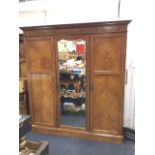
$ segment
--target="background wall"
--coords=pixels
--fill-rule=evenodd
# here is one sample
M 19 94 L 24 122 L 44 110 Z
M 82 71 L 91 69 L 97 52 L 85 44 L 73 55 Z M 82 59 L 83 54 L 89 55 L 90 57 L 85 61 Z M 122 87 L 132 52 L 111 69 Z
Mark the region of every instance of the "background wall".
M 34 1 L 24 2 L 20 3 L 19 10 L 20 10 L 19 19 L 20 26 L 25 25 L 23 26 L 29 25 L 27 26 L 34 25 L 57 24 L 62 23 L 68 23 L 96 21 L 117 19 L 117 10 L 118 0 L 93 0 L 89 1 L 85 0 L 86 1 L 80 0 L 75 1 L 71 0 L 36 0 Z
M 125 91 L 125 95 L 124 102 L 125 100 L 124 113 L 124 127 L 127 127 L 131 129 L 135 129 L 135 124 L 134 126 L 135 118 L 135 81 L 134 77 L 135 69 L 135 52 L 134 48 L 136 37 L 135 31 L 137 27 L 136 22 L 137 16 L 131 11 L 134 5 L 133 1 L 125 0 L 121 0 L 120 11 L 120 15 L 118 18 L 118 4 L 119 0 L 95 0 L 89 1 L 77 0 L 79 1 L 67 0 L 64 1 L 60 0 L 37 0 L 33 1 L 21 2 L 19 5 L 19 26 L 23 26 L 44 25 L 56 24 L 69 23 L 91 22 L 100 21 L 108 21 L 126 19 L 124 20 L 130 19 L 134 20 L 129 24 L 128 30 L 127 49 L 126 71 L 127 70 L 126 78 Z M 19 30 L 19 34 L 23 32 Z

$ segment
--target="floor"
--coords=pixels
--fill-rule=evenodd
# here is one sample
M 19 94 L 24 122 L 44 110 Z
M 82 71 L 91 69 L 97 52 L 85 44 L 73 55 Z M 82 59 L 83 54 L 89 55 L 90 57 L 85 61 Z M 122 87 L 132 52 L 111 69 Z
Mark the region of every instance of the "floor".
M 75 138 L 71 138 L 59 136 L 55 136 L 43 134 L 41 134 L 29 132 L 29 133 L 26 134 L 26 138 L 30 140 L 44 140 L 48 141 L 49 145 L 49 155 L 134 155 L 135 149 L 135 143 L 131 141 L 126 139 L 123 144 L 114 144 L 105 142 L 101 142 L 85 140 Z

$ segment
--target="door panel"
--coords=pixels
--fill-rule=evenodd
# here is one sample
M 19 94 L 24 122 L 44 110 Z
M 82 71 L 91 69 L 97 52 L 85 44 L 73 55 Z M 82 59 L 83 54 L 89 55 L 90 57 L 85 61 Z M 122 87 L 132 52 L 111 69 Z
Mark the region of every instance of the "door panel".
M 30 110 L 32 117 L 32 124 L 40 125 L 44 124 L 45 125 L 55 125 L 56 123 L 56 96 L 56 76 L 55 59 L 54 38 L 55 37 L 29 37 L 25 39 L 26 50 L 27 54 L 28 70 L 28 82 L 29 94 L 30 106 Z
M 121 130 L 122 120 L 123 114 L 122 116 L 123 108 L 123 91 L 124 83 L 123 85 L 124 74 L 123 76 L 124 70 L 123 66 L 124 62 L 124 58 L 125 54 L 123 41 L 124 37 L 122 34 L 117 33 L 115 34 L 104 34 L 100 35 L 100 34 L 91 36 L 91 87 L 93 88 L 91 92 L 91 111 L 92 115 L 91 122 L 92 131 L 97 132 L 118 134 L 122 132 Z
M 93 40 L 94 50 L 92 54 L 93 54 L 93 63 L 96 65 L 93 65 L 93 70 L 96 71 L 104 70 L 105 71 L 119 71 L 120 69 L 120 55 L 121 53 L 119 52 L 121 45 L 121 38 L 115 37 L 98 37 Z
M 50 49 L 54 47 L 55 46 L 51 46 L 51 42 L 52 41 L 53 43 L 53 37 L 51 41 L 49 41 L 51 40 L 49 38 L 45 38 L 43 39 L 38 39 L 37 41 L 35 40 L 30 40 L 28 41 L 29 47 L 28 45 L 29 57 L 29 64 L 30 70 L 31 72 L 35 72 L 39 71 L 42 72 L 52 70 L 54 69 L 54 67 L 52 63 L 52 58 L 54 57 L 54 53 L 53 49 Z M 53 52 L 50 51 L 52 50 Z
M 117 132 L 119 128 L 118 126 L 119 122 L 120 114 L 120 98 L 121 94 L 120 87 L 120 78 L 116 76 L 117 77 L 109 76 L 95 76 L 93 79 L 94 86 L 93 101 L 93 129 L 97 131 L 98 130 L 108 131 L 113 132 Z
M 54 96 L 55 98 L 54 91 L 54 84 L 53 86 L 54 81 L 54 77 L 49 74 L 50 75 L 46 74 L 37 75 L 39 74 L 35 74 L 31 76 L 30 85 L 32 99 L 33 105 L 33 120 L 36 124 L 37 122 L 41 123 L 44 123 L 49 125 L 53 125 L 54 123 Z

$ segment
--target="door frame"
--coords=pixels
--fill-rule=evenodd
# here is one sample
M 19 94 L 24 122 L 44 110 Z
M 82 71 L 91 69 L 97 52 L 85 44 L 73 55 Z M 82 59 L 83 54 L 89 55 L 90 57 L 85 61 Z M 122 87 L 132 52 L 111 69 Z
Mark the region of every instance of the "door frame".
M 56 64 L 57 76 L 56 80 L 57 86 L 57 97 L 56 95 L 57 101 L 56 105 L 57 113 L 56 111 L 57 117 L 57 127 L 65 129 L 77 130 L 81 130 L 90 131 L 90 106 L 89 108 L 90 97 L 89 93 L 90 87 L 90 78 L 89 80 L 90 74 L 89 70 L 90 66 L 90 43 L 89 45 L 90 40 L 89 35 L 72 35 L 67 35 L 63 34 L 65 35 L 55 35 L 55 40 L 56 62 L 55 60 Z M 59 96 L 59 75 L 58 58 L 58 49 L 57 42 L 62 39 L 70 40 L 81 39 L 82 39 L 86 41 L 86 107 L 85 105 L 86 109 L 85 121 L 86 123 L 85 128 L 83 128 L 75 126 L 61 125 L 60 118 L 61 112 L 61 108 Z

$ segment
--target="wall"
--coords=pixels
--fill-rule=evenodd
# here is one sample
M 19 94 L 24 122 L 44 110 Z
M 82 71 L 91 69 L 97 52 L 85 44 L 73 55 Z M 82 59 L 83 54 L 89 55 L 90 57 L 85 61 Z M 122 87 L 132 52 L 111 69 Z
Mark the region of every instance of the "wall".
M 19 26 L 45 25 L 67 23 L 89 22 L 102 21 L 106 21 L 124 19 L 133 19 L 134 16 L 131 11 L 133 3 L 126 0 L 121 1 L 120 18 L 118 18 L 118 0 L 98 0 L 86 1 L 80 0 L 76 1 L 68 0 L 63 1 L 59 0 L 38 0 L 36 1 L 26 2 L 20 3 L 19 11 Z M 128 32 L 127 55 L 126 70 L 127 68 L 127 80 L 125 86 L 125 97 L 124 102 L 125 100 L 124 113 L 124 127 L 127 127 L 131 129 L 135 129 L 134 123 L 135 117 L 135 106 L 134 93 L 135 85 L 134 74 L 135 70 L 134 57 L 134 47 L 131 45 L 134 45 L 135 38 L 134 33 L 135 28 L 134 21 L 132 21 L 129 26 Z
M 105 20 L 116 20 L 117 18 L 117 6 L 118 0 L 94 0 L 90 1 L 84 0 L 86 1 L 80 0 L 76 1 L 70 0 L 64 0 L 66 1 L 58 0 L 39 0 L 35 1 L 25 2 L 20 3 L 20 7 L 19 8 L 20 12 L 19 17 L 19 25 L 21 26 L 40 25 L 51 24 L 68 23 L 87 22 Z M 106 5 L 102 5 L 104 4 L 104 1 Z
M 120 20 L 131 19 L 132 21 L 129 25 L 128 29 L 127 48 L 126 62 L 127 76 L 127 81 L 125 87 L 125 97 L 124 102 L 125 100 L 124 115 L 124 126 L 129 128 L 131 129 L 135 129 L 135 54 L 136 56 L 135 48 L 135 44 L 137 41 L 138 37 L 136 33 L 135 34 L 137 27 L 137 10 L 134 10 L 138 8 L 137 7 L 136 3 L 134 3 L 134 0 L 122 0 L 121 3 L 120 16 Z

